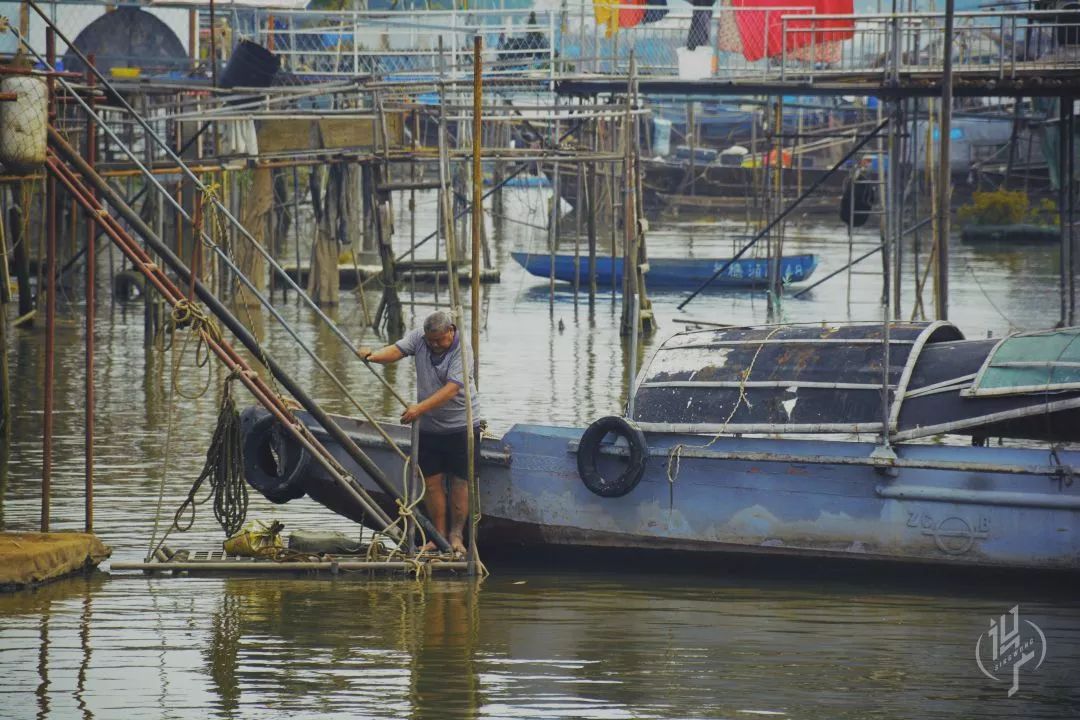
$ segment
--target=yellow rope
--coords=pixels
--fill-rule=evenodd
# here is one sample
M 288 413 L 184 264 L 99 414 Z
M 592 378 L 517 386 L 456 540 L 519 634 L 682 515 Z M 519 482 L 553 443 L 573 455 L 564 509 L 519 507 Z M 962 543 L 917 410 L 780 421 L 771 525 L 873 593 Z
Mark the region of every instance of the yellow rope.
M 684 448 L 689 447 L 700 449 L 708 448 L 713 444 L 725 433 L 726 429 L 741 405 L 745 404 L 748 409 L 753 407 L 746 395 L 746 384 L 760 354 L 766 343 L 782 328 L 778 325 L 772 330 L 768 334 L 758 346 L 747 368 L 740 374 L 739 395 L 731 411 L 720 428 L 706 444 L 690 446 L 683 443 L 676 444 L 669 453 L 667 464 L 667 478 L 669 482 L 669 492 L 673 494 L 673 487 L 679 473 L 681 461 L 681 455 Z

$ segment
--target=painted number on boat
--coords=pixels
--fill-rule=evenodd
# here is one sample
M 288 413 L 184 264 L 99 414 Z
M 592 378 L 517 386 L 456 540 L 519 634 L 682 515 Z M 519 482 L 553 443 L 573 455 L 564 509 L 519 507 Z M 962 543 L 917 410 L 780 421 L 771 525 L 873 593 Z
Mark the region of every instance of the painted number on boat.
M 923 535 L 933 537 L 938 548 L 946 554 L 959 555 L 970 551 L 976 540 L 987 538 L 989 533 L 990 523 L 989 517 L 981 516 L 971 522 L 959 516 L 950 516 L 940 519 L 928 513 L 920 511 L 908 512 L 907 527 L 920 529 Z

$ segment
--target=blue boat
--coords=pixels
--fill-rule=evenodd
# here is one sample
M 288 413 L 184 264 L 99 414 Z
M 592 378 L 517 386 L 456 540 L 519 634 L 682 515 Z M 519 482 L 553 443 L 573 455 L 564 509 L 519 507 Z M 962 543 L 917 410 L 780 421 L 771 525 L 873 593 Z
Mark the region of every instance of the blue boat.
M 646 280 L 649 287 L 691 288 L 702 284 L 729 261 L 720 259 L 649 258 Z M 717 287 L 755 287 L 767 285 L 769 258 L 748 258 L 734 261 L 712 284 Z M 785 284 L 806 281 L 819 263 L 816 254 L 783 256 L 780 265 L 780 277 Z M 551 256 L 547 254 L 534 254 L 513 250 L 510 256 L 532 275 L 548 279 L 551 272 Z M 622 257 L 598 256 L 596 260 L 597 281 L 601 284 L 610 284 L 614 272 L 614 282 L 620 283 L 622 279 Z M 575 257 L 571 254 L 556 254 L 555 259 L 555 279 L 564 282 L 574 282 Z M 577 258 L 579 283 L 588 283 L 588 256 L 581 256 Z
M 890 324 L 886 338 L 882 324 L 816 324 L 699 329 L 680 332 L 659 346 L 637 377 L 627 414 L 599 419 L 587 428 L 516 425 L 500 438 L 484 438 L 480 454 L 481 545 L 484 556 L 565 551 L 614 555 L 632 551 L 638 564 L 681 556 L 705 560 L 731 553 L 996 568 L 1080 571 L 1080 482 L 1072 481 L 1080 465 L 1080 452 L 1062 445 L 1080 438 L 1080 327 L 969 341 L 949 322 Z M 265 410 L 249 409 L 241 417 L 247 482 L 275 503 L 307 495 L 357 522 L 367 522 L 363 510 L 289 440 L 289 436 Z M 367 422 L 340 417 L 340 426 L 392 478 L 404 478 L 402 456 Z M 396 506 L 309 416 L 297 416 L 393 518 Z M 393 443 L 409 454 L 409 427 L 383 426 Z

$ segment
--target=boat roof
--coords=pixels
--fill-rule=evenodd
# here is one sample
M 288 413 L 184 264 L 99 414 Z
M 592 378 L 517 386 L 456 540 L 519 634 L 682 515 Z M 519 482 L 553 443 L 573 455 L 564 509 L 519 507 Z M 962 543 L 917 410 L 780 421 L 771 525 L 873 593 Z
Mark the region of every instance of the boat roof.
M 1047 337 L 1047 333 L 1016 335 L 1006 339 L 967 340 L 951 322 L 826 323 L 695 329 L 677 333 L 659 346 L 636 379 L 633 419 L 647 431 L 702 433 L 881 433 L 887 425 L 889 436 L 899 440 L 950 432 L 978 435 L 1044 438 L 1080 435 L 1080 391 L 1080 341 L 1080 329 Z M 980 397 L 977 376 L 994 385 L 996 396 Z M 1024 417 L 1057 413 L 1054 423 L 1023 423 Z M 1048 387 L 1062 394 L 1049 410 L 1044 396 Z M 1030 352 L 1038 365 L 1015 365 Z M 1010 380 L 994 373 L 1003 369 L 1011 373 Z M 1032 369 L 1041 383 L 1032 384 Z M 1043 358 L 1054 355 L 1052 367 Z

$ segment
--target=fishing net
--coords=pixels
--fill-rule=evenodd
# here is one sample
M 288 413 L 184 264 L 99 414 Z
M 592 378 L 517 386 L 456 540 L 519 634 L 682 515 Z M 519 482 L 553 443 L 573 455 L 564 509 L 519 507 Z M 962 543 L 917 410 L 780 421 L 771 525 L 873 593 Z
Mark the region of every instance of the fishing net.
M 12 101 L 0 101 L 0 127 L 3 131 L 0 135 L 0 163 L 14 172 L 30 172 L 44 163 L 47 138 L 47 86 L 42 78 L 27 76 L 10 76 L 0 81 L 0 93 L 16 95 L 16 99 Z

